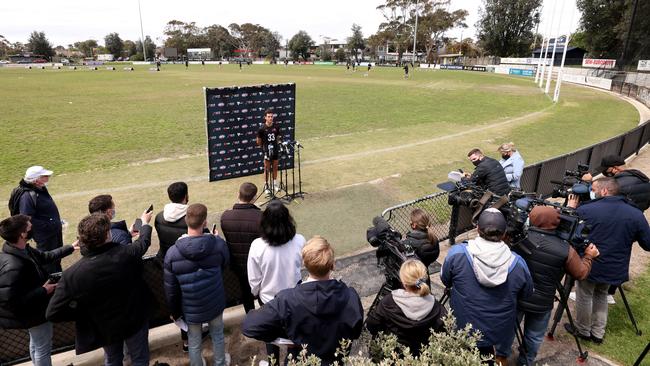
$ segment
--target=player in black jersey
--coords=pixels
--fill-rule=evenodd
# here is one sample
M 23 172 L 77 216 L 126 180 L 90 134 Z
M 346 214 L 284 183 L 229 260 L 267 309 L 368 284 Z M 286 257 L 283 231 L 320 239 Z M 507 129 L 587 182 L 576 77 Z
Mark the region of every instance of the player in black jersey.
M 277 181 L 278 169 L 278 163 L 280 150 L 281 136 L 279 127 L 273 123 L 274 114 L 271 109 L 267 109 L 264 114 L 264 124 L 258 132 L 256 141 L 258 146 L 262 147 L 264 154 L 264 165 L 266 188 L 270 192 L 271 188 L 276 192 L 280 189 L 279 184 Z M 272 166 L 272 173 L 273 181 L 271 182 L 269 178 L 269 172 Z

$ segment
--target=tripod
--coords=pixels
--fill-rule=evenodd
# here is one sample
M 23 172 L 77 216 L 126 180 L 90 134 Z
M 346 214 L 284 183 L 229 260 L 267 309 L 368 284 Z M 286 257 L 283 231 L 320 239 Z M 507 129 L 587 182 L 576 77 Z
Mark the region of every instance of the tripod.
M 560 304 L 556 310 L 553 324 L 547 335 L 547 340 L 554 340 L 554 333 L 556 328 L 562 317 L 563 311 L 566 310 L 567 316 L 572 329 L 575 329 L 574 321 L 568 306 L 568 296 L 575 281 L 570 275 L 566 274 L 564 284 L 557 282 L 556 287 L 559 294 L 559 299 Z M 573 335 L 579 352 L 578 362 L 585 362 L 588 356 L 588 351 L 583 351 L 577 334 L 575 331 Z
M 635 362 L 633 366 L 639 366 L 644 359 L 647 354 L 650 350 L 650 343 L 649 341 L 645 348 L 639 356 Z

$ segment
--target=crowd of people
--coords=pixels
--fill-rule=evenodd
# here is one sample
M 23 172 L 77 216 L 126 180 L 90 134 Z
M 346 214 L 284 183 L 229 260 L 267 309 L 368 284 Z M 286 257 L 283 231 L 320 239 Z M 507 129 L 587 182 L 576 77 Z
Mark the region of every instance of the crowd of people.
M 147 209 L 140 217 L 141 225 L 129 227 L 124 221 L 116 221 L 116 202 L 110 194 L 96 196 L 88 202 L 89 215 L 81 219 L 77 228 L 78 241 L 63 246 L 61 217 L 46 185 L 53 172 L 40 166 L 30 167 L 9 200 L 11 216 L 0 222 L 0 235 L 5 241 L 0 258 L 0 328 L 29 330 L 30 356 L 35 365 L 51 365 L 52 322 L 74 321 L 76 330 L 75 350 L 79 354 L 103 347 L 105 365 L 122 365 L 126 353 L 134 365 L 148 365 L 150 360 L 148 341 L 151 291 L 143 277 L 143 255 L 148 251 L 155 228 L 160 244 L 155 260 L 164 273 L 164 290 L 169 315 L 181 329 L 181 337 L 191 365 L 204 365 L 201 342 L 209 334 L 212 341 L 213 365 L 229 365 L 229 356 L 225 350 L 223 313 L 227 303 L 222 274 L 227 267 L 236 275 L 246 316 L 241 326 L 243 335 L 265 342 L 269 359 L 281 363 L 279 345 L 286 345 L 288 354 L 297 355 L 305 344 L 308 353 L 318 356 L 326 366 L 342 359 L 335 352 L 343 339 L 356 340 L 364 327 L 364 312 L 357 290 L 334 278 L 335 254 L 332 245 L 320 235 L 307 240 L 298 231 L 289 209 L 279 200 L 271 200 L 263 210 L 254 204 L 259 188 L 250 182 L 241 184 L 234 206 L 220 215 L 221 234 L 207 223 L 208 209 L 203 203 L 190 203 L 187 183 L 177 182 L 167 187 L 169 201 L 158 215 Z M 572 195 L 567 203 L 590 227 L 589 244 L 579 254 L 569 242 L 556 235 L 561 213 L 554 206 L 535 206 L 530 212 L 526 238 L 512 247 L 506 243 L 507 220 L 499 209 L 487 208 L 477 218 L 478 237 L 451 247 L 444 260 L 439 278 L 449 292 L 449 304 L 459 328 L 469 324 L 483 335 L 477 345 L 481 353 L 505 365 L 511 353 L 517 325 L 523 323 L 523 337 L 517 364 L 533 365 L 549 321 L 559 283 L 566 274 L 577 280 L 575 326 L 566 324 L 567 331 L 587 341 L 602 343 L 605 335 L 608 290 L 626 281 L 633 242 L 650 251 L 650 228 L 641 207 L 648 198 L 648 178 L 640 172 L 626 169 L 621 158 L 606 156 L 600 168 L 583 181 L 590 182 L 591 200 L 583 201 Z M 402 244 L 413 247 L 419 259 L 405 260 L 399 271 L 401 286 L 382 298 L 367 316 L 365 326 L 371 334 L 392 333 L 417 356 L 432 331 L 445 332 L 442 319 L 449 311 L 432 295 L 428 266 L 439 258 L 440 248 L 429 216 L 419 208 L 411 211 L 410 229 Z M 501 162 L 486 156 L 475 148 L 467 156 L 477 169 L 466 178 L 500 195 L 519 189 L 524 161 L 511 142 L 500 146 Z M 59 279 L 60 259 L 80 250 L 81 258 L 65 269 Z M 300 273 L 303 267 L 309 272 L 305 279 Z

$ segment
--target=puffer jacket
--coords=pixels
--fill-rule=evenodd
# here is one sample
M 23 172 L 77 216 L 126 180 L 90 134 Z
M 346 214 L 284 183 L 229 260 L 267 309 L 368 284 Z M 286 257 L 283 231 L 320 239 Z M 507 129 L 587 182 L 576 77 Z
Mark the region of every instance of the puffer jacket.
M 416 254 L 427 268 L 432 263 L 437 260 L 440 252 L 439 242 L 431 243 L 426 232 L 418 230 L 407 232 L 405 239 L 401 243 L 405 245 L 409 245 L 415 249 Z
M 225 307 L 225 294 L 222 276 L 223 268 L 228 262 L 229 255 L 225 241 L 220 237 L 210 234 L 204 234 L 200 236 L 182 236 L 167 252 L 164 263 L 164 284 L 167 303 L 173 317 L 178 318 L 182 315 L 188 323 L 197 324 L 210 321 L 220 315 Z

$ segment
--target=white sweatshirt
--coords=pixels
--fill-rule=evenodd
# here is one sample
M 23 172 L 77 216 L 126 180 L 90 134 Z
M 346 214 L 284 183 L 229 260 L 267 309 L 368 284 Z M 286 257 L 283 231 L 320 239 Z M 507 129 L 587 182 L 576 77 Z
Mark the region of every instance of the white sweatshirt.
M 305 243 L 305 239 L 301 234 L 296 234 L 290 241 L 280 246 L 270 246 L 266 241 L 261 238 L 257 238 L 252 242 L 248 256 L 247 269 L 249 283 L 252 295 L 258 295 L 262 302 L 266 303 L 272 300 L 278 292 L 284 289 L 295 287 L 302 277 L 300 271 L 302 263 L 301 251 Z

